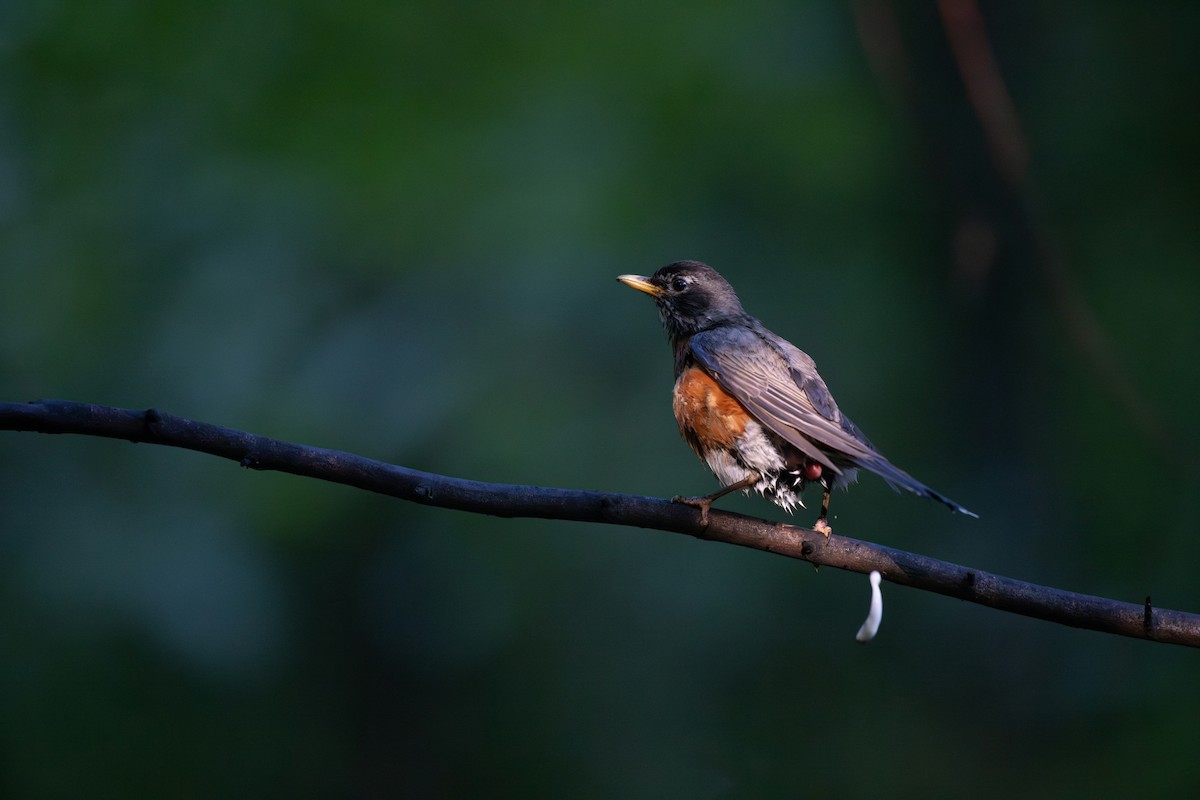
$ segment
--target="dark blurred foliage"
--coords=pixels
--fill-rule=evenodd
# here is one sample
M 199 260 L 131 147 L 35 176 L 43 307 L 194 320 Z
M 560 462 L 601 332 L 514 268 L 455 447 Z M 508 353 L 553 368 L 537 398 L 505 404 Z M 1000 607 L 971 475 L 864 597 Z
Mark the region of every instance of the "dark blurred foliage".
M 651 303 L 612 280 L 684 257 L 710 261 L 729 277 L 752 313 L 811 353 L 845 408 L 894 461 L 982 515 L 976 522 L 888 489 L 872 476 L 834 503 L 836 531 L 1067 589 L 1200 610 L 1196 401 L 1200 336 L 1199 4 L 986 3 L 982 19 L 1029 149 L 1029 176 L 1017 186 L 1000 177 L 935 4 L 741 3 L 0 3 L 0 397 L 62 397 L 173 413 L 460 477 L 663 495 L 709 491 L 713 480 L 678 438 L 669 409 L 670 357 Z M 4 797 L 479 796 L 600 798 L 861 796 L 1183 796 L 1199 788 L 1200 665 L 1191 651 L 1066 629 L 888 585 L 880 638 L 865 648 L 852 639 L 869 601 L 866 578 L 659 532 L 473 516 L 420 507 L 297 478 L 247 472 L 208 456 L 107 440 L 8 433 L 0 435 L 0 792 Z M 1117 378 L 1106 380 L 1083 349 L 1073 307 L 1094 321 Z M 783 519 L 773 505 L 736 497 L 726 507 Z M 1121 400 L 1122 387 L 1137 394 L 1159 433 Z M 1067 278 L 1056 290 L 1047 251 Z

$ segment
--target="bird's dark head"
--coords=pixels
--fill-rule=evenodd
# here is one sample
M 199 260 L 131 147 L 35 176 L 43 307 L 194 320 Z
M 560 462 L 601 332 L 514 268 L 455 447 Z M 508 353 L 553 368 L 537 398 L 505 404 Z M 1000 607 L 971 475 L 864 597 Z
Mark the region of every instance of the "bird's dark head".
M 658 307 L 663 324 L 673 342 L 722 323 L 742 318 L 746 315 L 731 285 L 712 267 L 698 261 L 679 261 L 661 268 L 651 276 L 620 275 L 618 281 L 652 296 Z

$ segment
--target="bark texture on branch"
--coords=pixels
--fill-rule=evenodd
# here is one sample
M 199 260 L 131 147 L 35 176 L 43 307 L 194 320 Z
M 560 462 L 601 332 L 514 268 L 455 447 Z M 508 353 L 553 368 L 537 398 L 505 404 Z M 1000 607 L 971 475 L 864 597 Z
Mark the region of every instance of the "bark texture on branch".
M 152 410 L 138 411 L 70 401 L 49 400 L 30 403 L 0 403 L 0 430 L 91 435 L 185 448 L 233 460 L 246 468 L 285 472 L 346 485 L 422 504 L 505 517 L 524 517 L 597 522 L 661 530 L 753 548 L 840 569 L 868 574 L 877 569 L 888 582 L 946 595 L 997 609 L 1076 627 L 1161 642 L 1200 647 L 1200 615 L 1134 604 L 1042 586 L 835 534 L 827 539 L 812 530 L 713 509 L 707 527 L 701 527 L 698 509 L 655 498 L 621 494 L 472 481 L 405 468 L 343 452 L 299 445 Z

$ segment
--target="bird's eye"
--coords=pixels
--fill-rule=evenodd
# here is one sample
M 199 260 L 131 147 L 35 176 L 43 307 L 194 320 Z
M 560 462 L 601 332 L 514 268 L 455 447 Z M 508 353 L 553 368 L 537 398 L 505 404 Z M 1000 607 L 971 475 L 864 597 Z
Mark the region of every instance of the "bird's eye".
M 688 280 L 681 276 L 676 276 L 671 282 L 671 287 L 674 292 L 683 292 L 688 286 Z

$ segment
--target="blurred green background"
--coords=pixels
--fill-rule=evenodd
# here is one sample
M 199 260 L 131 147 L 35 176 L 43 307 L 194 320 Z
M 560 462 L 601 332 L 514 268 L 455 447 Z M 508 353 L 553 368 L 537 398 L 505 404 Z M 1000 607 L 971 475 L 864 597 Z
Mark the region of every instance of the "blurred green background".
M 729 276 L 750 311 L 813 355 L 843 407 L 896 463 L 982 515 L 976 522 L 889 489 L 872 475 L 834 503 L 836 531 L 1056 587 L 1200 611 L 1195 403 L 1200 325 L 1199 4 L 985 3 L 982 17 L 1031 154 L 1029 180 L 1016 188 L 999 177 L 935 4 L 750 3 L 0 3 L 0 400 L 60 397 L 176 414 L 466 478 L 668 496 L 712 490 L 713 478 L 678 438 L 670 410 L 671 359 L 651 302 L 613 281 L 684 257 L 709 261 Z M 475 516 L 417 506 L 178 450 L 89 438 L 0 433 L 0 794 L 6 797 L 669 797 L 1186 795 L 1199 789 L 1200 664 L 1194 651 L 1067 629 L 885 584 L 887 615 L 874 644 L 853 642 L 869 600 L 865 577 L 655 531 Z M 1076 341 L 1094 317 L 1118 378 L 1105 380 Z M 784 520 L 771 504 L 737 497 L 725 507 Z

